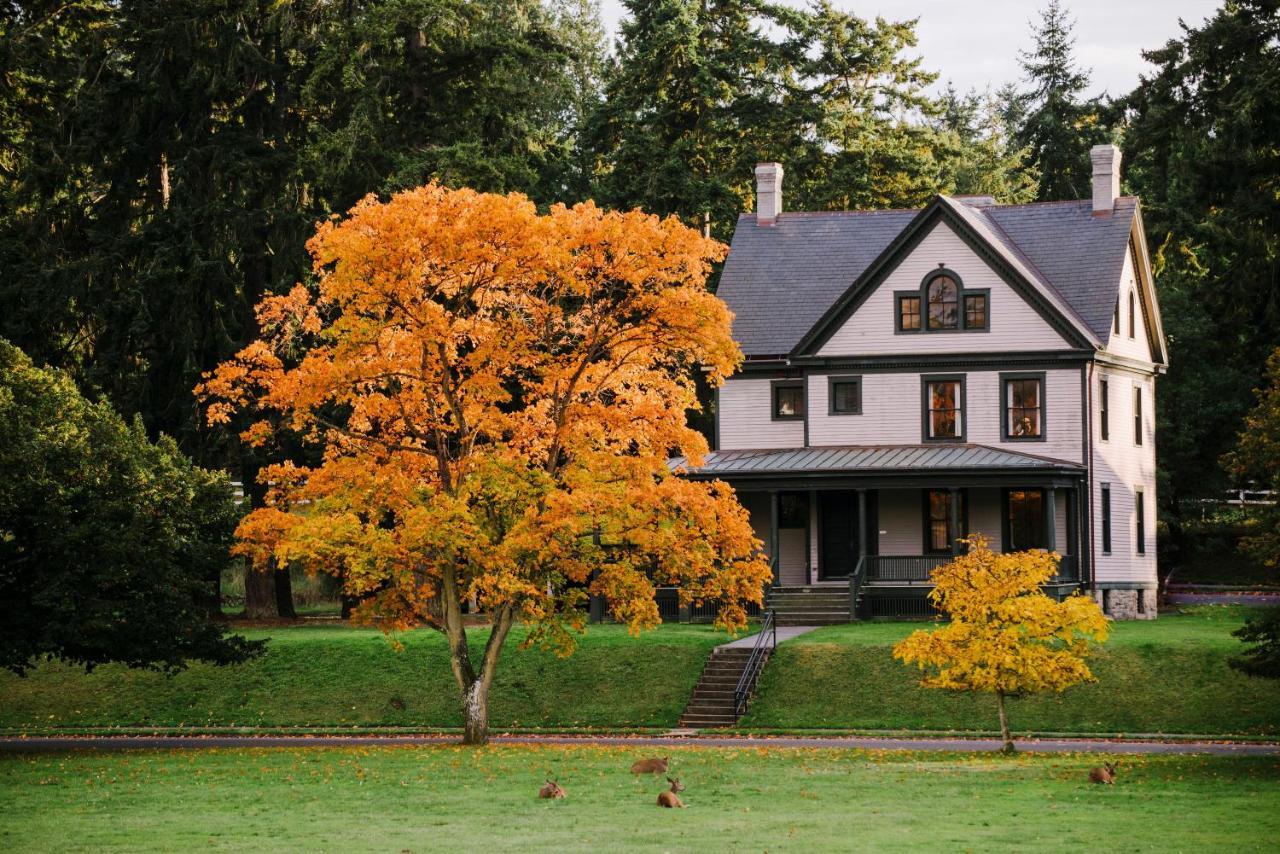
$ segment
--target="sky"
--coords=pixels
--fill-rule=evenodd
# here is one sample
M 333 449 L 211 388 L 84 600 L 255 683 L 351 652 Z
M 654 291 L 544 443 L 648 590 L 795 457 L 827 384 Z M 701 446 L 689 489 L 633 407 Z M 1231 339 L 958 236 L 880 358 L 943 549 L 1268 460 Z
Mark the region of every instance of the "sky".
M 834 5 L 870 20 L 878 15 L 894 21 L 919 17 L 917 55 L 924 57 L 924 67 L 941 75 L 939 85 L 950 79 L 959 90 L 998 88 L 1004 83 L 1021 79 L 1017 53 L 1031 46 L 1030 21 L 1039 19 L 1038 11 L 1047 0 L 834 0 Z M 1152 68 L 1143 60 L 1139 51 L 1161 46 L 1181 33 L 1179 17 L 1192 27 L 1200 24 L 1221 5 L 1221 0 L 1065 0 L 1064 5 L 1075 19 L 1076 55 L 1080 66 L 1092 69 L 1089 97 L 1107 90 L 1112 96 L 1127 93 L 1137 85 L 1140 74 Z M 624 12 L 621 0 L 602 0 L 602 14 L 606 26 L 613 35 Z M 804 0 L 784 0 L 802 6 Z

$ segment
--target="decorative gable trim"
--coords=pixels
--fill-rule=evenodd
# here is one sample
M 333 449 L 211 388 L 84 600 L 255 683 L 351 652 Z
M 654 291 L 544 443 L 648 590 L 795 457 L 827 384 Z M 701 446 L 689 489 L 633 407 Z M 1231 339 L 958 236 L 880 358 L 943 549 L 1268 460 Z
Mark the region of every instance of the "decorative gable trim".
M 1002 250 L 992 244 L 952 209 L 950 202 L 939 194 L 927 205 L 828 309 L 800 340 L 790 354 L 793 358 L 816 354 L 885 279 L 920 243 L 937 223 L 944 222 L 1007 284 L 1017 293 L 1056 331 L 1073 347 L 1095 349 L 1101 344 L 1088 329 L 1059 310 L 1035 283 L 1031 282 L 1008 261 Z
M 1168 367 L 1168 352 L 1154 282 L 1141 214 L 1140 204 L 1135 209 L 1129 243 L 1129 251 L 1132 256 L 1135 276 L 1139 284 L 1140 300 L 1150 353 L 1154 364 Z

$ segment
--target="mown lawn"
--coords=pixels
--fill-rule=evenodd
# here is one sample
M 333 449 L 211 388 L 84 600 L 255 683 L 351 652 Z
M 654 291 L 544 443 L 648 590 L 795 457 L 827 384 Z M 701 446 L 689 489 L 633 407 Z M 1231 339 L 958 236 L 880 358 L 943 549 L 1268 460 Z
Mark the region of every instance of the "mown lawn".
M 1239 607 L 1204 606 L 1151 621 L 1113 623 L 1111 638 L 1090 665 L 1099 681 L 1073 688 L 1062 694 L 1014 700 L 1010 708 L 1012 726 L 1023 731 L 1075 733 L 1184 733 L 1274 736 L 1280 733 L 1280 682 L 1248 678 L 1228 668 L 1227 659 L 1240 652 L 1240 642 L 1231 635 L 1249 612 Z M 757 728 L 912 729 L 990 731 L 997 725 L 993 699 L 919 688 L 918 673 L 892 658 L 891 644 L 929 623 L 873 622 L 820 629 L 782 645 L 765 671 L 759 694 L 742 726 Z
M 1280 830 L 1280 771 L 1274 758 L 1206 757 L 1125 757 L 1116 787 L 1086 783 L 1087 769 L 1102 759 L 1085 755 L 999 757 L 966 755 L 770 749 L 672 749 L 672 772 L 686 783 L 685 810 L 660 810 L 655 804 L 662 777 L 635 778 L 626 770 L 642 749 L 508 746 L 475 750 L 455 747 L 263 749 L 0 757 L 0 802 L 6 804 L 0 846 L 9 851 L 218 850 L 255 851 L 595 851 L 1032 850 L 1271 851 Z M 557 777 L 569 794 L 563 801 L 539 801 L 535 792 L 548 774 Z
M 25 679 L 0 671 L 0 728 L 25 730 L 110 726 L 176 727 L 235 726 L 395 726 L 439 728 L 461 726 L 462 719 L 445 643 L 438 633 L 424 629 L 399 635 L 404 650 L 396 651 L 379 631 L 333 626 L 245 631 L 249 637 L 270 637 L 266 656 L 248 664 L 222 668 L 197 664 L 174 676 L 105 665 L 90 673 L 62 664 L 45 664 Z M 576 655 L 565 660 L 537 649 L 517 649 L 523 635 L 518 629 L 508 641 L 492 695 L 491 722 L 498 727 L 670 727 L 676 723 L 712 647 L 728 638 L 706 626 L 666 625 L 633 639 L 622 626 L 590 626 Z M 477 653 L 488 633 L 482 628 L 470 632 Z

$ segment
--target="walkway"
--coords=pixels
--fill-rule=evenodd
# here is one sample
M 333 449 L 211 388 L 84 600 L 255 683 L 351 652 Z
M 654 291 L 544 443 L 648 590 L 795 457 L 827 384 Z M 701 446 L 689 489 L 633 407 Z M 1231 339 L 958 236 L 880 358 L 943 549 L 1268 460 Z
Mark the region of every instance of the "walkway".
M 778 644 L 814 630 L 818 626 L 785 626 L 775 628 Z M 751 648 L 755 646 L 759 633 L 740 638 L 728 643 L 722 644 L 716 648 Z
M 823 748 L 873 750 L 988 752 L 999 750 L 1001 743 L 995 739 L 856 737 L 744 736 L 577 736 L 500 735 L 492 738 L 494 744 L 520 744 L 591 746 L 750 748 Z M 284 748 L 376 746 L 423 746 L 459 743 L 458 735 L 413 735 L 409 736 L 210 736 L 0 737 L 0 753 L 51 753 L 78 750 L 113 751 L 137 749 Z M 1018 740 L 1018 750 L 1036 753 L 1065 753 L 1265 755 L 1280 756 L 1280 743 L 1114 741 L 1091 739 Z

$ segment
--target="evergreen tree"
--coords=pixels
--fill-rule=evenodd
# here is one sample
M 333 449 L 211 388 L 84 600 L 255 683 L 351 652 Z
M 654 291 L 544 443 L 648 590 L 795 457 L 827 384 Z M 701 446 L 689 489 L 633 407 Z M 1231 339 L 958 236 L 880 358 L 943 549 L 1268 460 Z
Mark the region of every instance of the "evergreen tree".
M 1020 54 L 1020 62 L 1030 88 L 1021 98 L 1006 99 L 1006 115 L 1013 120 L 1021 119 L 1016 136 L 1016 145 L 1030 149 L 1030 161 L 1039 173 L 1038 200 L 1061 200 L 1082 198 L 1089 195 L 1091 176 L 1089 150 L 1093 144 L 1104 141 L 1105 130 L 1102 126 L 1100 105 L 1095 101 L 1082 101 L 1082 94 L 1089 84 L 1089 71 L 1078 67 L 1074 58 L 1074 23 L 1058 0 L 1050 0 L 1033 32 L 1034 48 Z

